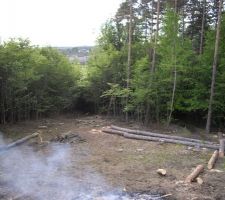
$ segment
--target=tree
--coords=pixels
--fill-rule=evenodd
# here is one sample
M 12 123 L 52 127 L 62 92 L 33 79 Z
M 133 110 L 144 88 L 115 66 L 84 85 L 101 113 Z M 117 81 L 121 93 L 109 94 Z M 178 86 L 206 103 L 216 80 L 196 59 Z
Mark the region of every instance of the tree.
M 127 83 L 126 87 L 128 91 L 130 87 L 130 83 L 131 69 L 131 53 L 132 37 L 132 26 L 133 14 L 132 9 L 133 11 L 133 5 L 132 0 L 130 0 L 129 5 L 130 10 L 129 15 L 129 24 L 128 41 L 128 49 L 127 66 Z M 128 102 L 129 96 L 127 96 L 126 99 L 126 106 L 128 106 Z M 126 109 L 126 121 L 128 121 L 128 112 Z
M 217 22 L 216 36 L 215 45 L 214 57 L 212 69 L 212 78 L 211 82 L 210 97 L 209 101 L 208 112 L 206 126 L 206 132 L 209 133 L 210 131 L 211 125 L 212 107 L 215 89 L 216 73 L 217 69 L 218 55 L 219 44 L 220 36 L 220 30 L 222 14 L 223 1 L 221 0 L 219 2 L 219 3 L 218 21 Z

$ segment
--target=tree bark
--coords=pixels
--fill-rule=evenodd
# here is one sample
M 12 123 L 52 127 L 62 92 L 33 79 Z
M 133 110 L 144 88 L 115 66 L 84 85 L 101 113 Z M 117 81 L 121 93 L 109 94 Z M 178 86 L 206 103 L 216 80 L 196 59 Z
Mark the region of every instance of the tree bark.
M 214 59 L 212 69 L 213 67 L 212 73 L 212 77 L 210 93 L 210 98 L 209 102 L 208 111 L 206 127 L 206 133 L 209 133 L 210 131 L 211 126 L 212 110 L 212 106 L 214 98 L 215 88 L 216 75 L 217 67 L 218 58 L 219 44 L 220 35 L 221 17 L 223 2 L 223 0 L 220 0 L 219 3 L 218 21 L 217 25 L 216 38 L 215 44 Z

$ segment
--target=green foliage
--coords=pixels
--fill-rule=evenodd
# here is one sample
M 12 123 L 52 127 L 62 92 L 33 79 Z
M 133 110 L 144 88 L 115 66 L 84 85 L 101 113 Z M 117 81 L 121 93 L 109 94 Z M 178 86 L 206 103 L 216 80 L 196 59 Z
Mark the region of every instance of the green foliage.
M 11 40 L 0 47 L 0 75 L 1 73 L 0 82 L 0 108 L 0 118 L 2 123 L 9 121 L 16 121 L 49 114 L 53 112 L 60 112 L 70 107 L 72 103 L 72 90 L 76 85 L 78 79 L 78 75 L 67 59 L 55 49 L 51 48 L 42 48 L 31 46 L 29 40 L 16 39 L 18 40 Z
M 148 32 L 146 32 L 144 24 L 147 23 L 147 29 L 149 20 L 155 14 L 145 13 L 149 6 L 155 5 L 143 3 L 137 6 L 138 2 L 134 2 L 134 13 L 131 64 L 131 74 L 130 87 L 129 91 L 125 91 L 126 85 L 127 50 L 128 32 L 126 13 L 129 13 L 129 8 L 127 0 L 118 11 L 116 17 L 106 24 L 103 28 L 96 49 L 93 51 L 89 61 L 89 77 L 88 75 L 90 93 L 94 92 L 92 96 L 99 109 L 104 112 L 108 111 L 112 109 L 119 114 L 124 114 L 124 111 L 129 111 L 130 115 L 142 121 L 147 122 L 150 120 L 165 121 L 168 117 L 171 105 L 175 69 L 177 75 L 175 97 L 174 95 L 173 118 L 175 119 L 180 116 L 186 116 L 194 119 L 198 118 L 203 121 L 207 112 L 211 78 L 211 69 L 213 60 L 215 37 L 215 26 L 210 26 L 209 12 L 213 9 L 209 6 L 206 7 L 206 14 L 204 44 L 204 50 L 202 55 L 198 55 L 197 51 L 200 42 L 196 39 L 200 37 L 199 30 L 202 27 L 193 27 L 193 24 L 187 24 L 185 28 L 182 22 L 182 17 L 187 20 L 186 16 L 179 16 L 173 9 L 167 6 L 161 14 L 163 18 L 160 28 L 158 42 L 154 44 L 154 34 L 147 39 Z M 219 56 L 219 60 L 214 107 L 214 124 L 222 124 L 225 120 L 225 96 L 223 91 L 225 91 L 225 72 L 224 68 L 225 58 L 225 30 L 224 17 L 223 15 Z M 152 57 L 152 48 L 156 47 L 156 69 L 154 73 L 151 73 Z M 193 23 L 200 24 L 202 19 L 202 11 L 192 18 Z M 129 97 L 127 107 L 125 101 L 126 93 Z M 202 9 L 203 4 L 199 4 L 199 10 Z M 189 6 L 197 7 L 192 2 Z M 193 14 L 190 9 L 189 17 Z M 183 7 L 185 3 L 177 5 Z
M 177 8 L 174 10 L 174 1 L 160 1 L 161 5 L 159 12 L 159 36 L 155 39 L 156 32 L 157 5 L 156 1 L 132 1 L 132 24 L 131 59 L 129 89 L 127 89 L 128 35 L 130 8 L 130 2 L 127 0 L 121 4 L 115 17 L 105 23 L 102 29 L 96 45 L 91 52 L 87 66 L 81 66 L 77 63 L 71 63 L 61 54 L 53 48 L 42 48 L 31 46 L 29 40 L 12 40 L 0 46 L 0 122 L 28 119 L 33 117 L 66 110 L 86 108 L 87 112 L 91 111 L 119 115 L 127 113 L 132 117 L 146 123 L 150 121 L 164 121 L 172 116 L 173 120 L 191 119 L 197 123 L 204 121 L 207 113 L 210 89 L 215 42 L 216 26 L 218 8 L 215 1 L 205 0 L 206 4 L 202 1 L 177 1 Z M 224 127 L 225 117 L 225 14 L 223 14 L 222 20 L 216 81 L 215 95 L 213 105 L 213 125 Z M 205 16 L 203 36 L 203 53 L 199 55 L 201 33 L 203 16 Z M 154 70 L 150 69 L 155 62 Z

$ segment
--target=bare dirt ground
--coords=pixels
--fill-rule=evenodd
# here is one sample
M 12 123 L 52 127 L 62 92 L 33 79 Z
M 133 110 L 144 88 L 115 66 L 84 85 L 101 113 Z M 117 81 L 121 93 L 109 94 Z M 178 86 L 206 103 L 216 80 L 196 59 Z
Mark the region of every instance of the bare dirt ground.
M 191 200 L 202 200 L 211 199 L 219 200 L 225 199 L 225 160 L 220 160 L 216 165 L 216 169 L 221 171 L 210 171 L 206 169 L 201 176 L 204 182 L 201 186 L 197 183 L 187 184 L 183 182 L 197 164 L 202 164 L 206 165 L 213 151 L 191 149 L 185 146 L 145 141 L 141 141 L 128 139 L 122 137 L 101 132 L 101 128 L 112 124 L 132 128 L 147 129 L 146 127 L 141 127 L 138 123 L 131 122 L 128 124 L 117 119 L 109 119 L 103 116 L 88 116 L 70 117 L 62 116 L 60 117 L 27 122 L 23 122 L 13 125 L 0 126 L 0 130 L 9 138 L 15 139 L 34 132 L 41 130 L 41 135 L 44 141 L 48 141 L 57 136 L 66 133 L 70 131 L 79 135 L 86 142 L 73 143 L 73 154 L 74 160 L 77 155 L 82 155 L 82 161 L 79 166 L 73 168 L 74 172 L 85 166 L 101 175 L 108 184 L 113 187 L 128 191 L 148 191 L 173 195 L 166 199 Z M 163 133 L 174 134 L 198 138 L 205 137 L 200 134 L 196 134 L 192 135 L 187 129 L 174 126 L 169 130 L 162 128 L 152 127 L 148 130 L 152 130 Z M 167 169 L 167 175 L 164 177 L 159 176 L 155 171 L 160 168 Z M 216 137 L 211 137 L 206 139 L 216 140 Z M 82 179 L 82 174 L 79 178 Z

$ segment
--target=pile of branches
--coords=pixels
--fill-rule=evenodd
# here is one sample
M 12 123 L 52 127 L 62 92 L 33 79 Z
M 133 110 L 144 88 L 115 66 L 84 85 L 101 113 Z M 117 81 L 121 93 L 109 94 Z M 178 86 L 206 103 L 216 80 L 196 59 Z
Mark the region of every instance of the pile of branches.
M 196 139 L 189 138 L 178 136 L 162 134 L 145 131 L 128 129 L 126 128 L 122 128 L 117 126 L 111 125 L 110 127 L 104 128 L 101 130 L 104 132 L 112 134 L 116 134 L 122 136 L 126 138 L 133 139 L 150 141 L 161 142 L 170 143 L 179 144 L 196 147 L 199 148 L 206 148 L 216 150 L 218 150 L 220 145 L 209 141 L 200 140 Z
M 71 131 L 68 132 L 62 135 L 56 135 L 58 136 L 50 141 L 52 142 L 67 143 L 75 143 L 86 142 L 86 140 L 82 138 L 79 134 L 71 132 Z

